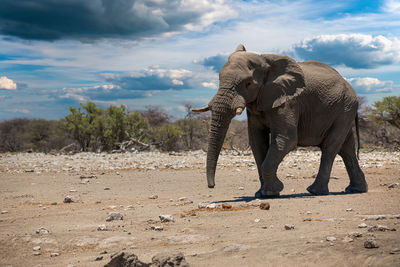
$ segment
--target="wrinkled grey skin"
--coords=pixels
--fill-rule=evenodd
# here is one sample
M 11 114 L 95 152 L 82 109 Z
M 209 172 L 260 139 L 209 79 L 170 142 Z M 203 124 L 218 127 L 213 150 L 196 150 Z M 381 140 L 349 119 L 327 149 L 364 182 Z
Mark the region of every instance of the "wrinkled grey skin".
M 364 175 L 359 166 L 356 154 L 355 141 L 352 129 L 352 124 L 357 119 L 358 99 L 352 87 L 332 68 L 322 63 L 314 61 L 299 63 L 286 56 L 269 54 L 258 54 L 247 52 L 242 44 L 233 52 L 219 74 L 220 83 L 218 92 L 206 107 L 192 110 L 196 112 L 212 111 L 210 132 L 207 156 L 207 175 L 208 187 L 213 188 L 217 161 L 231 119 L 245 108 L 247 109 L 249 142 L 258 168 L 261 185 L 260 189 L 255 193 L 255 197 L 274 197 L 279 195 L 284 186 L 276 174 L 279 165 L 285 155 L 297 146 L 319 146 L 322 152 L 319 171 L 313 184 L 306 189 L 311 193 L 317 195 L 329 194 L 328 184 L 334 158 L 338 153 L 343 159 L 351 182 L 345 192 L 358 193 L 367 192 L 368 188 Z

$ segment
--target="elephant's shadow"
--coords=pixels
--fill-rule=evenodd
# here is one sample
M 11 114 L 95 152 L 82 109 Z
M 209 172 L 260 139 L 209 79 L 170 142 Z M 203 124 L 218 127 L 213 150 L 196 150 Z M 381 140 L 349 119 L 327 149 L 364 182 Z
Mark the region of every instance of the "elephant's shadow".
M 339 192 L 331 192 L 327 195 L 321 195 L 317 196 L 310 193 L 301 193 L 289 194 L 281 195 L 277 197 L 269 198 L 257 198 L 253 196 L 246 196 L 234 197 L 234 199 L 222 200 L 214 201 L 214 203 L 226 203 L 245 202 L 249 202 L 253 201 L 257 199 L 263 200 L 264 199 L 281 199 L 302 198 L 311 198 L 328 196 L 337 195 L 345 195 L 350 194 L 352 193 L 347 193 L 343 191 Z

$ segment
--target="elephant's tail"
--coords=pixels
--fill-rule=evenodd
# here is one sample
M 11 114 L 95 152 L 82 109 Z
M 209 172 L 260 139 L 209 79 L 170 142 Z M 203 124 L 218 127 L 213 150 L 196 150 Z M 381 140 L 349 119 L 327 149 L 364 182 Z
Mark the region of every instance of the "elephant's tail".
M 355 122 L 356 131 L 357 139 L 357 158 L 359 159 L 360 142 L 359 129 L 359 123 L 358 112 L 356 113 Z

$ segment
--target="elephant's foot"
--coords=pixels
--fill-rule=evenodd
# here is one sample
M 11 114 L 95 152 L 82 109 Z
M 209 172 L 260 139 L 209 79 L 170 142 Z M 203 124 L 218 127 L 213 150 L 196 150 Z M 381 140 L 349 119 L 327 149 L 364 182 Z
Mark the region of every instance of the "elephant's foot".
M 329 190 L 327 185 L 321 185 L 314 182 L 314 183 L 307 188 L 307 191 L 312 194 L 315 195 L 327 195 L 329 194 Z
M 282 182 L 277 178 L 273 180 L 273 182 L 268 183 L 268 186 L 264 181 L 264 183 L 259 190 L 255 193 L 255 197 L 258 198 L 270 198 L 279 197 L 281 191 L 283 190 L 284 186 Z
M 346 187 L 345 192 L 348 193 L 364 193 L 368 192 L 368 187 L 367 183 L 362 183 L 364 184 L 350 184 L 350 185 Z

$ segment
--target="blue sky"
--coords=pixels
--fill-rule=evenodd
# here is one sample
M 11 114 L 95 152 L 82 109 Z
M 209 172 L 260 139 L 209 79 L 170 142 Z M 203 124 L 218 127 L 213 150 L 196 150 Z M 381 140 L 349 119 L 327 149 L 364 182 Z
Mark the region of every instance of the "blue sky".
M 239 43 L 244 44 L 247 50 L 259 53 L 276 53 L 289 55 L 299 61 L 318 60 L 334 66 L 353 86 L 358 94 L 365 97 L 370 105 L 385 96 L 400 94 L 400 1 L 316 1 L 308 0 L 278 1 L 178 0 L 63 0 L 1 0 L 0 6 L 0 120 L 21 117 L 59 119 L 68 114 L 70 106 L 78 107 L 80 102 L 93 101 L 104 107 L 123 104 L 132 110 L 144 109 L 148 105 L 159 105 L 176 118 L 184 117 L 184 104 L 189 102 L 196 106 L 204 106 L 218 90 L 218 71 Z

